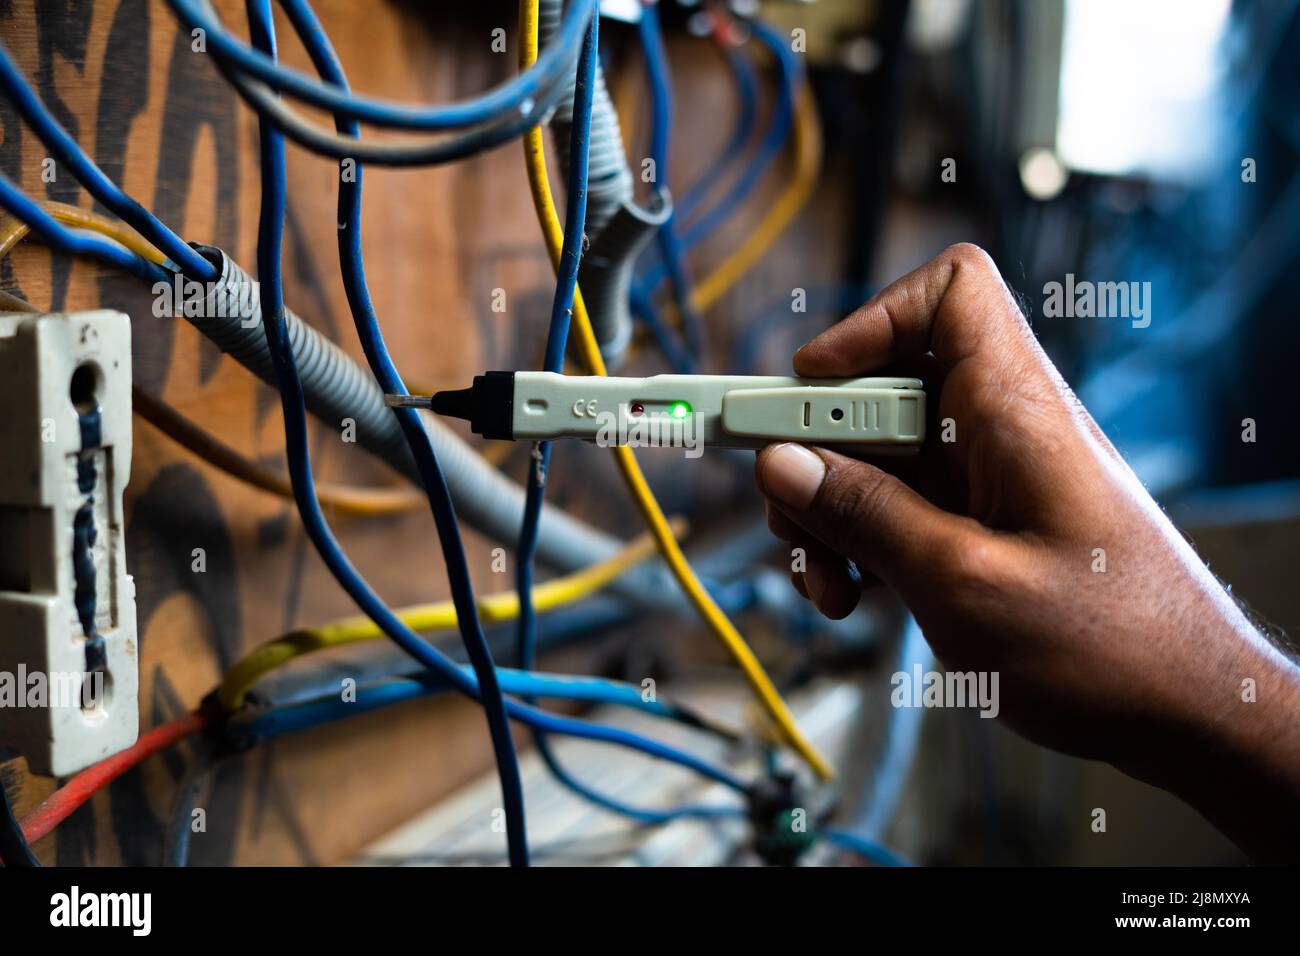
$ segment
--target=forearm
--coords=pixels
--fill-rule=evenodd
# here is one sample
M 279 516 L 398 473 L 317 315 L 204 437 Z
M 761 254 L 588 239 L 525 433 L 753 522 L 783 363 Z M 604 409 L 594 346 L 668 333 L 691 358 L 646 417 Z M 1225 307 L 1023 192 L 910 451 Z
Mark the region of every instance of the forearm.
M 1300 667 L 1242 621 L 1223 621 L 1216 643 L 1222 650 L 1220 666 L 1212 668 L 1212 684 L 1188 683 L 1181 689 L 1179 706 L 1171 711 L 1170 725 L 1157 737 L 1167 744 L 1120 769 L 1179 795 L 1242 847 L 1254 862 L 1300 862 Z

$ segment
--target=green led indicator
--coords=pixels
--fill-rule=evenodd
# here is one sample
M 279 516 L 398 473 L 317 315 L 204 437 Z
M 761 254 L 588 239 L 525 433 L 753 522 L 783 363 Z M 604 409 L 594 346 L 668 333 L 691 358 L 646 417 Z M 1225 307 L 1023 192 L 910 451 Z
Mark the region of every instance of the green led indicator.
M 688 402 L 678 401 L 670 405 L 669 412 L 672 418 L 677 419 L 684 419 L 691 414 L 691 407 Z

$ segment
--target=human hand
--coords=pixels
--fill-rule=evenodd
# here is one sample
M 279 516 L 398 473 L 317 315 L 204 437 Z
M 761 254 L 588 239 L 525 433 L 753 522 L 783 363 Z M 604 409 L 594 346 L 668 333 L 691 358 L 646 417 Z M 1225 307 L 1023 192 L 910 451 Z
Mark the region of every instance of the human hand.
M 807 567 L 794 584 L 829 617 L 844 617 L 857 603 L 859 589 L 848 563 L 890 585 L 910 608 L 939 659 L 951 670 L 999 672 L 1001 715 L 1026 736 L 1059 750 L 1109 761 L 1134 775 L 1176 791 L 1253 849 L 1266 854 L 1284 832 L 1295 855 L 1300 846 L 1300 669 L 1258 633 L 1149 496 L 1046 357 L 990 258 L 975 246 L 958 245 L 901 279 L 795 353 L 795 373 L 811 377 L 853 377 L 891 366 L 926 379 L 930 408 L 929 437 L 908 481 L 881 467 L 790 443 L 766 447 L 757 457 L 755 478 L 768 500 L 772 532 L 806 551 Z M 1248 780 L 1255 804 L 1243 810 L 1241 784 Z M 1255 702 L 1244 701 L 1246 680 L 1254 681 Z

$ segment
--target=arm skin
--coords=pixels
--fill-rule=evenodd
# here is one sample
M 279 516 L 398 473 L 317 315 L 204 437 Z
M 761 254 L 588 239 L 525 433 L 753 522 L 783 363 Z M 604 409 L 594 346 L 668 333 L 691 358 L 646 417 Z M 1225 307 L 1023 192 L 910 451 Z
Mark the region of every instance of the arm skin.
M 794 586 L 830 618 L 845 617 L 860 597 L 847 561 L 892 587 L 911 609 L 940 660 L 951 670 L 1000 672 L 1001 716 L 1028 739 L 1071 754 L 1110 762 L 1126 773 L 1180 795 L 1259 860 L 1300 860 L 1300 667 L 1259 634 L 1141 485 L 1046 357 L 989 257 L 975 246 L 957 245 L 887 288 L 857 311 L 798 350 L 795 373 L 815 377 L 859 376 L 890 366 L 926 378 L 932 407 L 931 439 L 910 466 L 886 465 L 894 473 L 820 449 L 787 444 L 769 446 L 758 454 L 755 479 L 768 501 L 769 524 L 776 535 L 807 551 L 808 565 Z M 955 426 L 955 441 L 941 442 L 935 423 L 949 418 Z M 1245 679 L 1255 681 L 1255 703 L 1242 700 Z M 1105 572 L 1093 571 L 1097 548 L 1105 551 Z

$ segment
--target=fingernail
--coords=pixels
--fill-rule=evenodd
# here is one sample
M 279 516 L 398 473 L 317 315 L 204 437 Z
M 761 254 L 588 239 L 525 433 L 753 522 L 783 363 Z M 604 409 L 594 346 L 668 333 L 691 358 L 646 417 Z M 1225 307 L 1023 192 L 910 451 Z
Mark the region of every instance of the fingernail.
M 765 491 L 783 503 L 800 510 L 806 509 L 812 503 L 825 476 L 825 466 L 821 458 L 798 444 L 786 443 L 776 447 L 768 454 L 763 471 L 763 486 Z
M 826 587 L 826 580 L 821 570 L 815 562 L 809 562 L 803 573 L 803 580 L 809 597 L 814 605 L 819 606 Z

